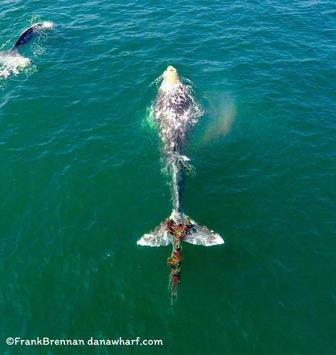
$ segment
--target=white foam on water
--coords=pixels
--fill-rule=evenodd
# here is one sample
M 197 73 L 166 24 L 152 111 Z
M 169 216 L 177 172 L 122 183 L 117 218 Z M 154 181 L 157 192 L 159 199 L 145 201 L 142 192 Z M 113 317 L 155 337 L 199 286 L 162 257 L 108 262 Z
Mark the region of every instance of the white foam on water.
M 54 27 L 54 23 L 51 21 L 44 21 L 42 22 L 41 23 L 42 26 L 40 27 L 43 29 L 52 29 Z
M 9 51 L 11 52 L 0 52 L 0 78 L 6 78 L 11 75 L 16 75 L 25 68 L 29 66 L 31 62 L 30 59 L 23 56 L 13 51 L 14 52 Z

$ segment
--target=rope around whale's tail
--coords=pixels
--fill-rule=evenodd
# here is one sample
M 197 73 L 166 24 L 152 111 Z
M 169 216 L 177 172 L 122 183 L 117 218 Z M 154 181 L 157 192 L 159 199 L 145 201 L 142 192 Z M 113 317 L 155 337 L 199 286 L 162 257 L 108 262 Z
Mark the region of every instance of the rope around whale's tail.
M 173 248 L 170 257 L 167 259 L 167 263 L 171 270 L 169 280 L 169 285 L 172 297 L 176 297 L 177 293 L 177 287 L 181 280 L 181 266 L 182 262 L 181 247 L 181 241 L 197 245 L 209 246 L 223 244 L 224 242 L 223 238 L 218 234 L 204 226 L 199 225 L 185 214 L 173 211 L 170 217 L 162 222 L 152 231 L 142 236 L 137 242 L 138 245 L 154 247 L 165 246 L 172 244 Z
M 169 218 L 160 223 L 155 229 L 150 232 L 143 235 L 137 242 L 138 245 L 143 246 L 157 247 L 162 246 L 166 246 L 173 243 L 174 232 L 166 225 L 170 221 L 178 226 L 188 226 L 188 229 L 181 240 L 190 244 L 208 246 L 223 244 L 224 242 L 223 238 L 216 232 L 198 224 L 185 214 L 173 211 Z
M 21 46 L 27 43 L 34 35 L 42 30 L 47 29 L 49 29 L 53 27 L 53 23 L 48 21 L 45 21 L 34 24 L 24 31 L 20 36 L 12 48 L 12 52 L 16 50 Z

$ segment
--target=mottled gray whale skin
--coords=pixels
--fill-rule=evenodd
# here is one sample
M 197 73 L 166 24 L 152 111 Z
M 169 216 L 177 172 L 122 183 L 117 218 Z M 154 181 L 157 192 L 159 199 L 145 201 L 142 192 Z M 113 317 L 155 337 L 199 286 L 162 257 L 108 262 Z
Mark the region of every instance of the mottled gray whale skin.
M 193 100 L 186 87 L 176 78 L 177 82 L 167 81 L 166 83 L 160 87 L 154 106 L 154 116 L 159 126 L 160 134 L 164 147 L 164 153 L 171 157 L 175 154 L 180 154 L 187 130 L 190 123 L 187 115 L 192 112 L 193 104 Z M 173 67 L 168 67 L 166 70 L 173 73 L 169 75 L 173 75 L 174 71 Z
M 165 162 L 172 179 L 171 183 L 172 191 L 173 211 L 168 219 L 177 224 L 186 224 L 191 227 L 188 233 L 183 239 L 183 241 L 194 244 L 208 246 L 213 245 L 222 244 L 225 242 L 220 235 L 204 226 L 199 225 L 189 217 L 184 214 L 181 202 L 181 186 L 183 179 L 183 170 L 188 164 L 189 158 L 182 154 L 183 147 L 185 143 L 188 128 L 195 124 L 202 112 L 192 96 L 189 88 L 181 81 L 175 68 L 169 65 L 162 76 L 163 80 L 159 88 L 157 96 L 154 105 L 154 120 L 156 121 L 163 147 L 162 149 Z M 172 243 L 172 236 L 170 232 L 167 228 L 167 220 L 165 220 L 151 232 L 144 235 L 138 240 L 137 244 L 143 246 L 165 246 Z

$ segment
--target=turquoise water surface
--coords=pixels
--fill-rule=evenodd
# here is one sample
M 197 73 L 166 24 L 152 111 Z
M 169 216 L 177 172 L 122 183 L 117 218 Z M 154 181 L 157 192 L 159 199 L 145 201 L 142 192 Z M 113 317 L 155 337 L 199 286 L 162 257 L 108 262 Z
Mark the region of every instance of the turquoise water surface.
M 10 49 L 22 31 L 33 23 L 44 20 L 53 21 L 55 28 L 44 32 L 22 48 L 21 55 L 31 59 L 30 65 L 0 81 L 0 354 L 85 354 L 134 353 L 145 354 L 302 355 L 335 355 L 336 269 L 335 165 L 336 161 L 336 9 L 334 1 L 172 1 L 44 0 L 38 1 L 0 0 L 0 52 Z M 138 239 L 171 213 L 169 177 L 162 173 L 158 134 L 148 123 L 149 108 L 157 92 L 155 80 L 170 63 L 185 77 L 191 80 L 197 99 L 206 113 L 190 133 L 186 150 L 197 172 L 185 180 L 184 208 L 191 217 L 221 234 L 225 240 L 224 246 L 207 248 L 185 244 L 182 280 L 177 301 L 172 306 L 168 290 L 168 269 L 165 262 L 171 248 L 140 248 L 135 244 Z M 121 338 L 163 339 L 161 347 L 48 347 L 7 346 L 6 337 L 77 339 Z

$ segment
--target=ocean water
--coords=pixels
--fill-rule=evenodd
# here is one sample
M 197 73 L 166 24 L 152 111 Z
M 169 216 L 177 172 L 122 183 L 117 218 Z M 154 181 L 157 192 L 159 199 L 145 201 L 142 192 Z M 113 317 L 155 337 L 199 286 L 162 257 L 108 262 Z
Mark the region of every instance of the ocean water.
M 0 80 L 0 348 L 2 354 L 85 354 L 134 353 L 145 354 L 300 355 L 335 354 L 336 268 L 335 168 L 336 160 L 336 10 L 334 1 L 168 1 L 48 0 L 36 1 L 0 0 L 0 51 L 8 50 L 23 30 L 36 21 L 52 21 L 55 28 L 44 32 L 21 49 L 22 56 L 30 59 L 30 64 Z M 170 63 L 192 83 L 196 98 L 206 112 L 189 135 L 186 150 L 197 172 L 185 180 L 184 208 L 191 217 L 221 234 L 225 240 L 224 246 L 207 248 L 185 244 L 182 280 L 176 302 L 172 305 L 168 290 L 168 269 L 165 262 L 171 248 L 140 248 L 135 244 L 139 238 L 171 213 L 171 201 L 168 177 L 163 174 L 158 135 L 148 122 L 148 113 L 157 90 L 155 80 Z M 7 346 L 6 337 L 34 338 L 43 336 L 55 339 L 122 338 L 162 339 L 165 345 L 157 347 L 49 347 Z

